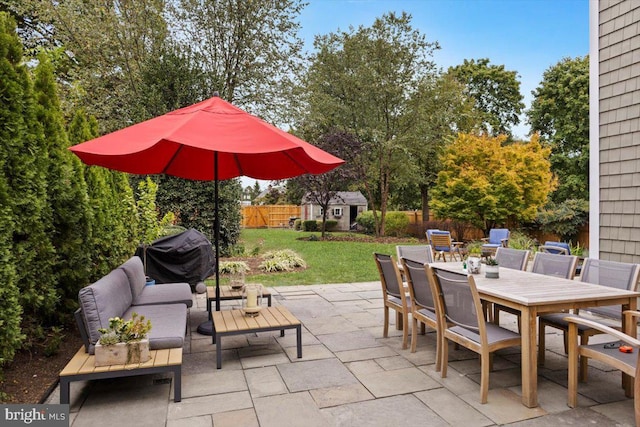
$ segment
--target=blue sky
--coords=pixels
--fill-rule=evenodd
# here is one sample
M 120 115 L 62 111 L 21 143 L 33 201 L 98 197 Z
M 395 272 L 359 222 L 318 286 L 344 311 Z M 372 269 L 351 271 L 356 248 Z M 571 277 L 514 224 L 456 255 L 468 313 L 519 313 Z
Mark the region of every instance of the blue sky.
M 390 11 L 400 12 L 405 11 L 412 15 L 412 26 L 426 36 L 428 41 L 437 41 L 442 49 L 435 52 L 433 59 L 436 65 L 445 69 L 462 63 L 466 59 L 489 58 L 491 64 L 504 65 L 506 69 L 518 73 L 526 108 L 530 108 L 531 93 L 541 82 L 544 71 L 566 57 L 587 56 L 589 48 L 589 0 L 307 0 L 309 4 L 302 12 L 300 18 L 301 28 L 300 35 L 305 41 L 305 49 L 312 50 L 314 36 L 339 31 L 348 31 L 349 27 L 371 26 L 375 19 Z M 522 123 L 513 130 L 516 136 L 525 137 L 529 130 L 526 124 Z

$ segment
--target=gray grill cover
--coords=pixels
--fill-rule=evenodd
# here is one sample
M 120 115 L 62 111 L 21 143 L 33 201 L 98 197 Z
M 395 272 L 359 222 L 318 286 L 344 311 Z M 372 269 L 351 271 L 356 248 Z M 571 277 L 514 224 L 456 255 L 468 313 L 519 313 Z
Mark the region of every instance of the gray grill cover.
M 145 274 L 153 279 L 158 283 L 167 283 L 184 282 L 192 284 L 202 281 L 215 273 L 215 260 L 214 251 L 210 242 L 203 234 L 193 228 L 178 234 L 158 239 L 146 247 L 146 263 Z M 145 246 L 141 244 L 135 252 L 145 263 Z

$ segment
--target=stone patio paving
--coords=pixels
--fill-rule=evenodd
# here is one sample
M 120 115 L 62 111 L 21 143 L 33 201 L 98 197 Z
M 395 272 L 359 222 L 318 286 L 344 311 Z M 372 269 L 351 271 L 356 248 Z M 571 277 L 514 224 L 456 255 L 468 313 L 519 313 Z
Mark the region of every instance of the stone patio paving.
M 443 379 L 435 370 L 435 332 L 420 335 L 416 354 L 401 348 L 401 332 L 391 325 L 389 338 L 382 338 L 382 295 L 379 282 L 272 288 L 274 303 L 284 305 L 303 322 L 303 359 L 296 359 L 296 334 L 289 330 L 284 338 L 277 332 L 228 337 L 223 342 L 223 365 L 221 370 L 215 369 L 215 346 L 211 344 L 211 337 L 198 334 L 195 328 L 207 318 L 205 294 L 194 296 L 195 303 L 190 313 L 190 332 L 184 347 L 181 402 L 174 403 L 170 376 L 153 375 L 88 382 L 78 382 L 71 385 L 71 425 L 75 427 L 130 426 L 204 427 L 373 426 L 419 425 L 424 426 L 547 426 L 590 424 L 608 426 L 634 425 L 633 400 L 625 397 L 620 385 L 620 373 L 594 362 L 590 363 L 589 382 L 579 384 L 579 408 L 572 410 L 566 406 L 567 361 L 562 349 L 562 334 L 547 334 L 546 366 L 539 369 L 539 407 L 530 409 L 520 403 L 520 354 L 518 349 L 499 351 L 495 356 L 487 405 L 479 403 L 480 366 L 476 354 L 465 349 L 451 350 L 448 377 Z M 503 325 L 516 330 L 515 318 L 504 313 L 501 317 Z M 45 403 L 59 403 L 59 393 L 57 388 Z M 224 302 L 223 310 L 235 306 Z

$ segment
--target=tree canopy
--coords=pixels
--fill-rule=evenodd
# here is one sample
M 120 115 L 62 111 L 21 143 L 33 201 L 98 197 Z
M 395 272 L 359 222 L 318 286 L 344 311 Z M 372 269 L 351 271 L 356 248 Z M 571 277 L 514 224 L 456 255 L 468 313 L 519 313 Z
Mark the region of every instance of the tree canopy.
M 437 217 L 469 222 L 486 232 L 495 226 L 522 221 L 533 221 L 538 209 L 546 203 L 548 194 L 554 189 L 555 181 L 550 169 L 549 158 L 550 150 L 542 146 L 535 134 L 528 143 L 515 143 L 503 146 L 506 136 L 493 137 L 459 134 L 457 138 L 448 146 L 442 157 L 442 169 L 438 175 L 436 186 L 432 189 L 432 209 Z
M 427 41 L 425 36 L 411 26 L 411 16 L 405 13 L 398 15 L 390 13 L 377 18 L 371 26 L 316 37 L 314 44 L 316 52 L 311 59 L 311 64 L 305 79 L 305 89 L 308 94 L 308 114 L 305 118 L 306 128 L 317 129 L 317 135 L 335 127 L 351 133 L 363 144 L 363 151 L 366 155 L 366 176 L 361 183 L 364 188 L 375 218 L 377 234 L 384 234 L 384 223 L 392 180 L 406 173 L 407 158 L 406 143 L 409 133 L 403 118 L 409 107 L 408 103 L 420 80 L 435 69 L 430 57 L 438 45 Z
M 482 129 L 494 137 L 501 134 L 512 136 L 511 127 L 520 123 L 519 115 L 525 107 L 520 89 L 517 71 L 507 71 L 504 65 L 492 65 L 487 58 L 476 60 L 464 60 L 463 64 L 449 68 L 448 72 L 465 86 L 467 94 L 475 99 L 475 106 L 482 114 Z
M 532 93 L 534 98 L 530 109 L 527 113 L 532 132 L 540 132 L 541 140 L 551 147 L 551 169 L 558 177 L 558 187 L 551 197 L 554 202 L 559 203 L 568 199 L 579 199 L 588 200 L 589 196 L 588 184 L 589 178 L 589 65 L 588 56 L 573 59 L 565 58 L 545 71 L 541 83 Z

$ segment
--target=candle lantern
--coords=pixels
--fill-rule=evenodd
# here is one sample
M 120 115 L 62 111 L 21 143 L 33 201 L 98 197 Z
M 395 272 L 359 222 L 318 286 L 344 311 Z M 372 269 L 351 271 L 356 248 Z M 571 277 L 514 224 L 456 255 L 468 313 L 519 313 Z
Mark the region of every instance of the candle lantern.
M 242 309 L 245 315 L 252 317 L 254 317 L 258 315 L 262 307 L 262 285 L 258 284 L 246 284 L 243 289 L 242 298 Z

